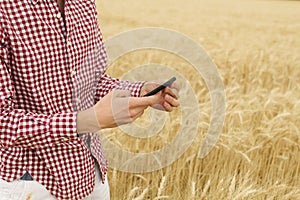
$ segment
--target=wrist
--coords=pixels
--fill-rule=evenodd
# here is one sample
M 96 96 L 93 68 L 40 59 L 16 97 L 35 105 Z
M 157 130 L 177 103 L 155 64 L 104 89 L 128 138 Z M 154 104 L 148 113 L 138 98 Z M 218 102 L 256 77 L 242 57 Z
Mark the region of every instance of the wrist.
M 92 107 L 88 109 L 83 111 L 78 112 L 77 117 L 77 133 L 79 134 L 83 133 L 96 132 L 100 130 L 101 129 L 98 123 L 95 112 L 93 107 Z
M 140 97 L 144 96 L 147 92 L 146 93 L 146 89 L 145 85 L 149 82 L 146 81 L 144 82 L 143 82 L 141 87 L 139 97 Z

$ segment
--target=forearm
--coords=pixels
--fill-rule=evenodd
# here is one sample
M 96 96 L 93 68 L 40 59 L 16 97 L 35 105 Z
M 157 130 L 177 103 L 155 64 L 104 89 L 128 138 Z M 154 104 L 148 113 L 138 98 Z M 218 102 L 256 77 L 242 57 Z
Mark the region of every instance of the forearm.
M 48 147 L 56 144 L 57 143 L 65 142 L 67 140 L 72 140 L 77 138 L 76 127 L 76 113 L 60 113 L 51 115 L 47 115 L 32 113 L 28 113 L 23 110 L 17 109 L 13 109 L 11 110 L 2 110 L 0 114 L 0 143 L 1 147 L 5 148 L 10 147 L 19 147 L 32 149 Z

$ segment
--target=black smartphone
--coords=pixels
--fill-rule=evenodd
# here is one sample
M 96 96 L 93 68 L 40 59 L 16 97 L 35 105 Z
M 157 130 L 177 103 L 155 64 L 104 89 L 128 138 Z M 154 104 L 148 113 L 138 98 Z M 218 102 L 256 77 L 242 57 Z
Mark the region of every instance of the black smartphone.
M 145 97 L 157 94 L 158 92 L 164 89 L 172 84 L 176 79 L 176 77 L 173 77 L 166 82 L 156 88 L 148 93 L 143 96 Z

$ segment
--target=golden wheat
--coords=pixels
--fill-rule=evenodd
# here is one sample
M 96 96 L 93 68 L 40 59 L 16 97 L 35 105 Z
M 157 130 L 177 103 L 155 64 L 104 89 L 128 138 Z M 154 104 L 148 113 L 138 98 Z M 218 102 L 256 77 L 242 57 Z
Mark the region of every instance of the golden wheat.
M 122 172 L 110 169 L 109 174 L 111 195 L 113 200 L 132 199 L 158 199 L 191 200 L 202 199 L 217 200 L 264 199 L 295 200 L 300 199 L 300 14 L 300 1 L 218 1 L 200 0 L 180 1 L 162 0 L 158 1 L 148 0 L 128 0 L 124 1 L 110 0 L 97 2 L 100 23 L 105 39 L 133 28 L 154 26 L 177 30 L 189 36 L 205 48 L 218 67 L 226 89 L 227 106 L 226 117 L 220 140 L 210 154 L 203 159 L 198 159 L 197 154 L 209 125 L 211 108 L 210 96 L 205 83 L 192 66 L 184 60 L 168 53 L 159 51 L 139 51 L 124 56 L 110 66 L 108 73 L 113 76 L 119 77 L 136 66 L 151 63 L 155 63 L 170 66 L 184 76 L 190 83 L 196 95 L 201 108 L 198 135 L 189 149 L 170 166 L 150 173 L 136 174 Z M 132 138 L 118 129 L 107 130 L 105 134 L 117 144 L 128 151 L 137 152 L 150 152 L 161 148 L 173 139 L 180 125 L 181 112 L 178 108 L 168 118 L 160 134 L 145 140 Z M 136 123 L 147 123 L 147 114 Z

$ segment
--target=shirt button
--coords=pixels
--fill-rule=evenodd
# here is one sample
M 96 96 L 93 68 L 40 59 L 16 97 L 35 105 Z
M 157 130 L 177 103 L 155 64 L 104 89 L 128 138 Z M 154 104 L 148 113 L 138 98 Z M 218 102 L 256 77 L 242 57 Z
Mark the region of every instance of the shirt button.
M 75 70 L 71 70 L 71 75 L 74 76 L 76 75 L 76 71 Z
M 55 16 L 59 19 L 61 18 L 61 13 L 59 13 Z

